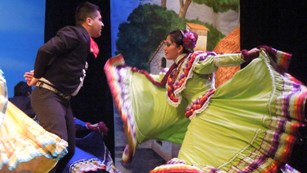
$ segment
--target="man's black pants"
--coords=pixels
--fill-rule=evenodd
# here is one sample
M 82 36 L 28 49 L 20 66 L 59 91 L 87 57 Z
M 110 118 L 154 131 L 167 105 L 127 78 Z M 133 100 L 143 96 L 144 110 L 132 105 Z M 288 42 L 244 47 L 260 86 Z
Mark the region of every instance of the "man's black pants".
M 70 100 L 65 99 L 51 91 L 40 87 L 36 87 L 32 93 L 32 96 L 31 100 L 33 109 L 36 114 L 39 124 L 47 131 L 57 135 L 61 138 L 68 142 L 68 154 L 63 157 L 58 163 L 57 165 L 51 172 L 61 173 L 64 168 L 68 162 L 74 154 L 75 144 L 75 126 L 74 122 L 73 115 L 70 104 Z

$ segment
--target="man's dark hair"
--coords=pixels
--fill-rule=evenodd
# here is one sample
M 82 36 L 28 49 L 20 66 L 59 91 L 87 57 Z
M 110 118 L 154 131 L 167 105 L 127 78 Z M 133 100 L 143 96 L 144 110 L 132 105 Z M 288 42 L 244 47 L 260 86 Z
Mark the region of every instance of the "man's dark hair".
M 99 6 L 96 5 L 89 2 L 86 2 L 79 4 L 77 8 L 76 7 L 75 18 L 76 25 L 80 25 L 87 20 L 85 19 L 89 17 L 91 18 L 95 18 L 96 16 L 96 11 L 99 11 L 100 13 L 100 9 Z
M 21 81 L 17 83 L 14 88 L 14 96 L 29 96 L 27 95 L 31 94 L 32 90 L 32 87 L 27 85 L 27 83 L 23 81 Z

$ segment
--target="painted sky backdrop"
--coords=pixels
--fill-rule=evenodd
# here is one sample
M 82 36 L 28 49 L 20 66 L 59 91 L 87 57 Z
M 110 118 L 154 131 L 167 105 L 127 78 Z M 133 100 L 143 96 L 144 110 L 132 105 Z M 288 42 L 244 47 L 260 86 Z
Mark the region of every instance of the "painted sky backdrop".
M 7 83 L 9 93 L 9 97 L 12 97 L 15 84 L 22 80 L 24 80 L 23 76 L 24 72 L 33 69 L 35 59 L 37 50 L 44 42 L 44 31 L 45 9 L 45 1 L 39 0 L 1 0 L 0 3 L 0 67 L 4 73 Z

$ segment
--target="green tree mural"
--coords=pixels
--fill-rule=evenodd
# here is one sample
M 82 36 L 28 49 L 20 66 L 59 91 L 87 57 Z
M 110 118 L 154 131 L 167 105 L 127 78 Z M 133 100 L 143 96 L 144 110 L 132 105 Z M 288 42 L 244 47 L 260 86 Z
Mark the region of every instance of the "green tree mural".
M 148 61 L 151 54 L 165 38 L 168 32 L 178 28 L 185 28 L 185 20 L 181 18 L 173 11 L 166 10 L 159 6 L 155 5 L 145 4 L 137 7 L 130 15 L 125 23 L 120 24 L 119 28 L 118 39 L 116 43 L 117 53 L 121 53 L 125 58 L 127 64 L 139 67 L 139 68 L 148 69 Z
M 193 2 L 200 4 L 205 4 L 210 7 L 213 8 L 214 12 L 225 12 L 229 10 L 231 10 L 238 11 L 239 9 L 240 0 L 193 0 Z
M 118 39 L 116 43 L 117 49 L 116 53 L 121 53 L 125 58 L 127 64 L 133 66 L 143 69 L 149 69 L 148 61 L 153 52 L 157 49 L 158 45 L 164 40 L 169 32 L 176 29 L 184 29 L 187 22 L 192 22 L 202 24 L 206 26 L 210 30 L 208 36 L 208 42 L 207 46 L 208 50 L 212 50 L 219 40 L 225 36 L 218 31 L 212 26 L 204 23 L 198 20 L 187 21 L 187 20 L 180 17 L 174 11 L 163 8 L 161 6 L 149 4 L 137 6 L 129 16 L 126 22 L 120 24 L 119 28 Z

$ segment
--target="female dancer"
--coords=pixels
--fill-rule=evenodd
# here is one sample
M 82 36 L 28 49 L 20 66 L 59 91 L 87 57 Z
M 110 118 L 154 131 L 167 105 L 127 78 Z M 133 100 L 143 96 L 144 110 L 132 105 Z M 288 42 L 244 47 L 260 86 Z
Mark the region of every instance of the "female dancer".
M 182 144 L 178 158 L 169 161 L 167 165 L 155 168 L 152 172 L 174 171 L 185 172 L 192 167 L 183 169 L 182 165 L 193 165 L 193 168 L 207 172 L 217 171 L 236 172 L 276 172 L 287 163 L 294 144 L 298 138 L 297 131 L 305 122 L 304 111 L 307 94 L 305 86 L 288 74 L 283 72 L 287 66 L 291 55 L 268 47 L 243 51 L 235 54 L 217 54 L 213 52 L 193 52 L 197 39 L 197 34 L 184 30 L 177 30 L 169 33 L 165 41 L 165 55 L 168 60 L 173 60 L 174 63 L 166 74 L 154 75 L 132 67 L 126 66 L 121 55 L 112 58 L 105 64 L 105 70 L 114 100 L 124 122 L 124 127 L 129 140 L 123 156 L 124 161 L 129 161 L 133 155 L 137 145 L 147 139 L 153 139 L 166 140 Z M 220 66 L 238 65 L 244 62 L 249 62 L 247 66 L 235 74 L 233 78 L 216 89 L 214 83 L 214 71 Z

